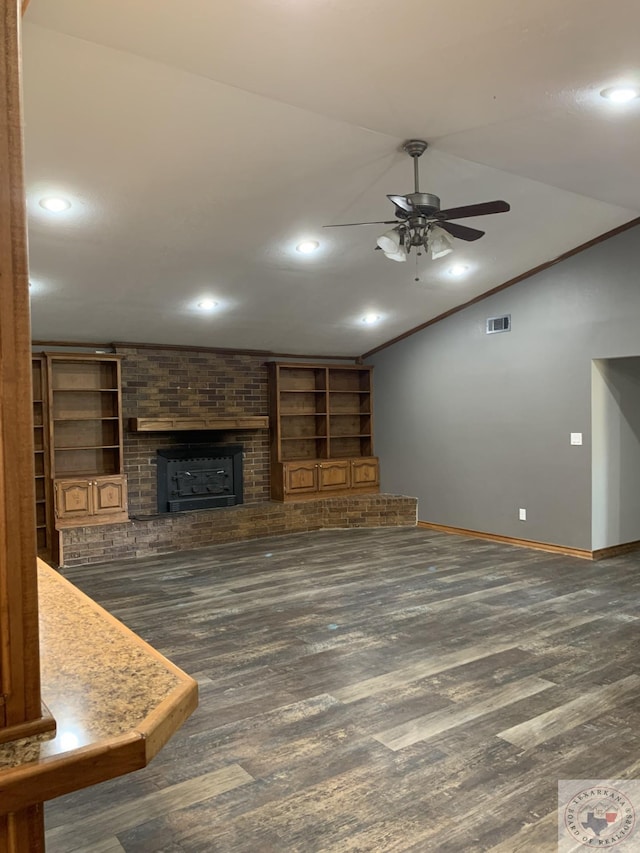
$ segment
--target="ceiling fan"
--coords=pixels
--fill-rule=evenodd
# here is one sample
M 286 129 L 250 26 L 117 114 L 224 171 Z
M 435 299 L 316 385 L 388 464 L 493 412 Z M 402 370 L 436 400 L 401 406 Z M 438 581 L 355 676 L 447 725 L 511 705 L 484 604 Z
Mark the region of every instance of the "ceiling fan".
M 346 227 L 375 224 L 394 225 L 395 227 L 377 239 L 377 249 L 381 249 L 388 258 L 397 261 L 405 261 L 412 247 L 417 247 L 418 255 L 423 247 L 436 259 L 453 251 L 452 237 L 472 242 L 483 236 L 485 232 L 449 220 L 506 212 L 511 208 L 507 202 L 499 200 L 441 210 L 439 198 L 435 194 L 421 192 L 419 188 L 419 172 L 418 159 L 429 146 L 424 140 L 412 139 L 405 142 L 402 147 L 414 160 L 414 191 L 406 195 L 387 195 L 395 207 L 395 220 L 327 225 L 323 227 Z

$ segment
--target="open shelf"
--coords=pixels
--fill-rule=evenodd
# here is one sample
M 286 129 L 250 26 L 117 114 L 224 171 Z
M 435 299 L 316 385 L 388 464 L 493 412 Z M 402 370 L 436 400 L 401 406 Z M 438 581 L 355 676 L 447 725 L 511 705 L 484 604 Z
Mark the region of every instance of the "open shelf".
M 90 390 L 76 391 L 63 390 L 54 392 L 52 402 L 52 415 L 54 420 L 79 420 L 97 418 L 119 418 L 119 396 L 117 392 L 107 392 L 96 390 Z
M 294 392 L 325 391 L 327 386 L 326 369 L 322 367 L 294 366 L 289 365 L 285 373 L 284 371 L 280 376 L 280 392 Z
M 348 494 L 359 491 L 378 491 L 377 460 L 373 456 L 371 368 L 366 366 L 301 364 L 274 362 L 269 364 L 270 380 L 269 384 L 271 429 L 272 497 L 277 500 L 309 499 L 322 492 Z
M 331 393 L 342 392 L 346 392 L 350 393 L 359 392 L 369 394 L 371 390 L 370 383 L 370 370 L 357 368 L 328 368 L 328 388 Z
M 87 421 L 119 421 L 119 418 L 115 416 L 89 416 L 77 417 L 60 417 L 52 419 L 53 423 L 67 423 Z
M 281 425 L 281 436 L 282 440 L 295 439 L 311 437 L 315 437 L 319 438 L 327 436 L 327 419 L 325 415 L 304 415 L 300 416 L 284 416 Z
M 67 357 L 60 355 L 55 357 L 55 369 L 53 373 L 51 385 L 53 391 L 64 390 L 106 390 L 117 391 L 119 386 L 118 367 L 117 360 L 105 358 L 85 357 L 78 355 Z
M 326 438 L 322 437 L 320 438 L 310 437 L 308 438 L 292 438 L 283 440 L 282 449 L 282 456 L 283 460 L 301 460 L 324 459 L 328 458 L 328 443 Z
M 343 436 L 345 437 L 333 438 L 331 441 L 330 450 L 332 458 L 341 458 L 370 457 L 373 451 L 372 444 L 372 440 L 370 436 Z
M 54 421 L 54 445 L 57 450 L 72 448 L 82 449 L 88 447 L 119 447 L 119 423 L 116 418 L 103 419 L 60 420 Z
M 66 446 L 60 445 L 56 447 L 56 453 L 67 451 L 92 450 L 115 450 L 120 447 L 117 445 L 110 445 L 89 444 L 85 445 L 72 445 Z
M 276 461 L 310 458 L 312 445 L 320 441 L 322 453 L 314 453 L 314 458 L 331 458 L 334 454 L 333 448 L 338 448 L 341 456 L 345 455 L 346 442 L 335 444 L 336 440 L 355 439 L 348 445 L 355 455 L 370 455 L 372 446 L 371 389 L 371 368 L 365 367 L 308 365 L 281 363 L 271 363 L 271 378 L 272 458 Z
M 109 522 L 126 519 L 126 481 L 123 470 L 123 436 L 120 382 L 120 356 L 114 354 L 47 353 L 48 422 L 49 452 L 52 502 L 55 498 L 55 522 L 57 527 L 90 524 L 106 517 Z M 104 498 L 109 501 L 105 511 Z M 100 477 L 108 480 L 98 483 Z
M 120 473 L 119 447 L 110 448 L 56 448 L 54 454 L 56 479 L 74 477 L 91 477 L 116 474 Z
M 34 477 L 37 553 L 48 560 L 57 561 L 56 539 L 53 526 L 53 512 L 50 481 L 50 455 L 48 417 L 48 389 L 46 365 L 43 357 L 35 355 L 32 358 L 33 430 L 34 456 Z
M 330 414 L 349 414 L 353 413 L 364 414 L 371 414 L 371 402 L 370 395 L 366 395 L 361 393 L 356 394 L 344 392 L 339 394 L 331 394 L 329 398 L 329 410 Z
M 82 480 L 105 477 L 117 476 L 114 472 L 106 468 L 102 470 L 91 470 L 86 468 L 84 469 L 71 469 L 63 473 L 57 478 L 57 482 L 71 480 Z

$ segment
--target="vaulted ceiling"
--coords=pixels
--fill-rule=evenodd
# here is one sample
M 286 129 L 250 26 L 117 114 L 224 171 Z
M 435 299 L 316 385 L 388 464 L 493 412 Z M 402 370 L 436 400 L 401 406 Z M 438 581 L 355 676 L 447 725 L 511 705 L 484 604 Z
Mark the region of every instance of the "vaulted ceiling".
M 456 0 L 385 0 L 31 0 L 23 24 L 26 167 L 34 339 L 73 341 L 123 341 L 255 349 L 315 355 L 358 355 L 640 214 L 640 97 L 624 105 L 608 103 L 599 92 L 617 83 L 640 84 L 640 5 L 629 0 Z M 430 147 L 420 160 L 421 189 L 441 196 L 443 208 L 505 198 L 512 212 L 463 221 L 487 232 L 477 243 L 456 242 L 454 254 L 434 261 L 424 256 L 395 264 L 374 248 L 383 225 L 323 230 L 323 224 L 393 219 L 393 207 L 385 196 L 413 190 L 412 162 L 400 148 L 407 138 L 424 138 Z M 41 208 L 41 198 L 67 197 L 72 207 L 56 215 Z M 306 256 L 295 250 L 303 237 L 320 241 L 319 251 Z M 448 272 L 454 262 L 469 268 L 458 278 Z M 212 311 L 197 307 L 207 297 L 218 303 Z M 361 322 L 366 314 L 380 316 L 376 325 Z

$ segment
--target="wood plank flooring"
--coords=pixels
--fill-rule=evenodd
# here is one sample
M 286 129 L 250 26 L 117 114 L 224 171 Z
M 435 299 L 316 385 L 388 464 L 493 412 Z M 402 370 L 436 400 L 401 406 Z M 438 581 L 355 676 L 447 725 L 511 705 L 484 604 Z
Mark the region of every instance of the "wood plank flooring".
M 557 780 L 640 778 L 640 557 L 629 555 L 597 563 L 421 529 L 353 530 L 292 535 L 65 571 L 71 580 L 200 681 L 201 706 L 146 770 L 56 800 L 46 806 L 48 853 L 352 853 L 459 853 L 477 851 L 544 853 L 557 850 Z

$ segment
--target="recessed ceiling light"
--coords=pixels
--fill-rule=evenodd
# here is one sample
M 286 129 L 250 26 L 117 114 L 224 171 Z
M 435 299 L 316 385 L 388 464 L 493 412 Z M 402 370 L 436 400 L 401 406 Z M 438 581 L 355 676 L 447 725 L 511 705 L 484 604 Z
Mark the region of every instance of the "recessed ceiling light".
M 615 103 L 626 103 L 636 98 L 640 95 L 640 88 L 631 86 L 616 86 L 604 89 L 600 93 L 603 98 Z
M 319 242 L 315 240 L 305 240 L 300 243 L 295 247 L 298 252 L 307 254 L 316 251 L 319 247 Z
M 41 207 L 51 212 L 61 212 L 67 210 L 71 207 L 71 202 L 66 199 L 59 197 L 50 197 L 41 199 L 39 203 Z
M 380 321 L 381 317 L 378 315 L 372 313 L 365 315 L 362 319 L 363 324 L 371 325 L 375 324 Z
M 458 277 L 464 275 L 468 271 L 469 267 L 466 265 L 459 263 L 450 267 L 448 271 L 450 275 Z
M 198 304 L 198 308 L 205 310 L 211 310 L 217 307 L 218 303 L 212 299 L 209 298 L 201 300 Z

